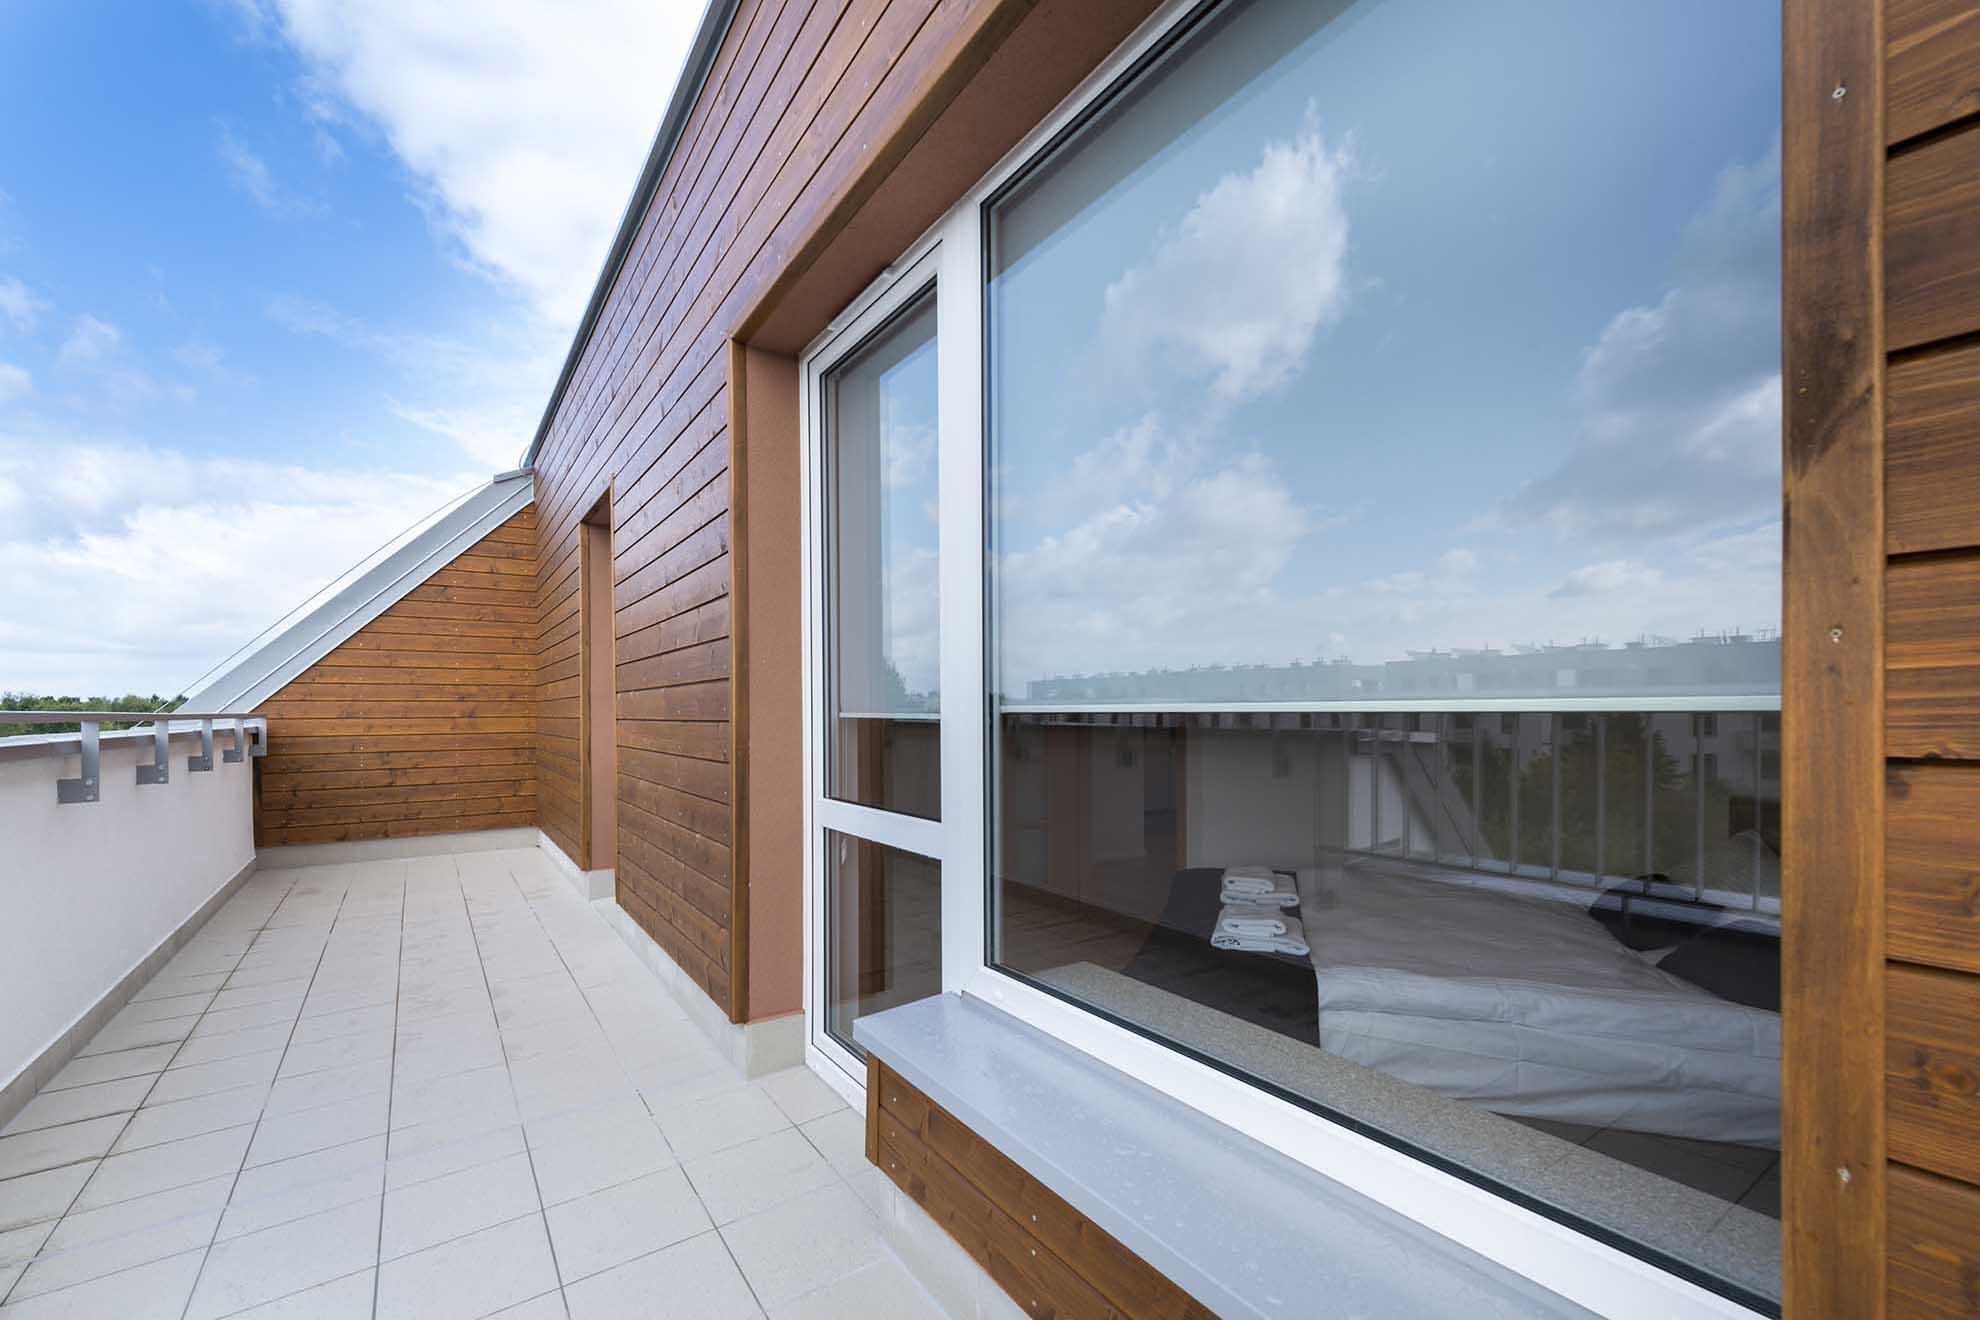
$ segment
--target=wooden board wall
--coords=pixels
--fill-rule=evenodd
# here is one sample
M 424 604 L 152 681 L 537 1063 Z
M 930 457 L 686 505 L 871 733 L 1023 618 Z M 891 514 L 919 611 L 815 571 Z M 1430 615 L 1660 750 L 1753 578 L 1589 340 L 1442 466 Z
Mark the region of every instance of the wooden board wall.
M 747 1017 L 746 983 L 731 935 L 737 912 L 732 801 L 729 345 L 748 313 L 807 260 L 865 197 L 989 48 L 1030 6 L 1023 0 L 743 0 L 537 456 L 536 648 L 539 665 L 535 721 L 541 828 L 573 858 L 582 859 L 578 622 L 578 523 L 605 490 L 613 493 L 619 783 L 617 892 L 620 905 L 735 1019 Z
M 1885 1298 L 1890 1316 L 1980 1316 L 1980 4 L 1973 0 L 1885 0 L 1885 76 L 1883 256 L 1885 344 L 1885 827 L 1885 1021 L 1882 1078 L 1888 1138 Z
M 260 847 L 527 826 L 535 822 L 537 801 L 531 702 L 535 681 L 535 518 L 533 506 L 514 515 L 257 707 L 271 721 L 270 752 L 260 764 L 255 838 Z
M 1064 1320 L 1110 1320 L 1118 1316 L 1161 1320 L 1211 1320 L 1214 1314 L 874 1057 L 869 1059 L 866 1157 L 930 1215 L 1031 1316 Z

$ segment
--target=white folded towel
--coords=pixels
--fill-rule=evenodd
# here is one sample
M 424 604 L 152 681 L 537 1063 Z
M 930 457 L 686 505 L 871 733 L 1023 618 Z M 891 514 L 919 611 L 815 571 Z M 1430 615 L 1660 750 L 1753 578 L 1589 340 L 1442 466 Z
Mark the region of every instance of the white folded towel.
M 1288 914 L 1281 918 L 1286 928 L 1282 933 L 1271 935 L 1249 935 L 1226 932 L 1222 917 L 1210 940 L 1214 947 L 1225 950 L 1276 953 L 1302 957 L 1310 955 L 1310 948 L 1305 937 L 1303 927 L 1298 918 Z
M 1233 871 L 1227 871 L 1222 882 L 1220 895 L 1223 903 L 1248 903 L 1256 905 L 1283 908 L 1296 906 L 1300 901 L 1292 878 L 1266 869 L 1263 877 L 1247 875 L 1234 877 Z
M 1263 915 L 1276 909 L 1258 908 L 1247 905 L 1242 907 L 1226 905 L 1221 910 L 1214 932 L 1242 937 L 1271 937 L 1286 934 L 1288 927 L 1288 917 L 1281 915 Z M 1296 923 L 1298 918 L 1289 918 Z
M 1280 878 L 1271 868 L 1260 866 L 1239 866 L 1226 869 L 1223 873 L 1222 886 L 1225 893 L 1246 892 L 1269 894 L 1278 886 Z

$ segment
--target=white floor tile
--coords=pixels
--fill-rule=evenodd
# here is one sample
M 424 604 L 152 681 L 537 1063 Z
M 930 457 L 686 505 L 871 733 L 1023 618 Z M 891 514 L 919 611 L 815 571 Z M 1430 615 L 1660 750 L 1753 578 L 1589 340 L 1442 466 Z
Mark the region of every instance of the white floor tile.
M 218 1234 L 221 1239 L 240 1236 L 352 1203 L 381 1196 L 383 1189 L 386 1140 L 380 1135 L 285 1160 L 242 1170 L 235 1184 Z
M 102 1276 L 206 1246 L 219 1219 L 231 1179 L 223 1176 L 169 1191 L 149 1195 L 66 1217 L 41 1249 L 40 1257 L 15 1286 L 14 1300 L 70 1287 Z
M 261 1086 L 247 1086 L 230 1091 L 145 1106 L 133 1116 L 113 1148 L 113 1153 L 120 1153 L 253 1122 L 261 1114 L 266 1093 Z
M 249 1167 L 286 1159 L 383 1133 L 386 1129 L 389 1097 L 382 1091 L 333 1104 L 277 1115 L 264 1115 L 246 1159 Z
M 807 1067 L 800 1066 L 766 1076 L 758 1080 L 756 1085 L 767 1093 L 793 1123 L 800 1124 L 846 1108 L 840 1095 Z
M 526 1153 L 387 1192 L 380 1252 L 382 1260 L 392 1260 L 508 1221 L 540 1209 L 529 1157 Z
M 712 1226 L 710 1217 L 680 1169 L 668 1169 L 559 1205 L 545 1212 L 560 1272 L 567 1284 L 706 1231 Z
M 182 1046 L 171 1061 L 175 1068 L 236 1058 L 283 1048 L 288 1042 L 291 1026 L 286 1021 L 222 1033 L 207 1033 L 196 1031 Z
M 862 1320 L 948 1320 L 947 1314 L 913 1279 L 900 1264 L 890 1258 L 876 1262 L 818 1290 L 770 1308 L 770 1320 L 842 1320 L 846 1317 L 858 1317 Z
M 179 1320 L 205 1253 L 202 1249 L 137 1267 L 0 1308 L 3 1320 L 117 1320 Z
M 370 1320 L 375 1286 L 375 1269 L 367 1269 L 237 1313 L 228 1320 Z
M 75 1203 L 78 1210 L 89 1209 L 237 1172 L 254 1128 L 249 1124 L 121 1154 L 102 1160 Z
M 861 1113 L 847 1108 L 842 1109 L 801 1125 L 801 1131 L 841 1175 L 849 1178 L 871 1166 L 865 1155 L 865 1118 Z
M 729 1147 L 792 1125 L 766 1093 L 746 1084 L 724 1090 L 707 1097 L 657 1111 L 661 1127 L 677 1157 L 683 1160 Z
M 58 1217 L 66 1211 L 97 1166 L 95 1161 L 86 1161 L 0 1181 L 0 1232 L 6 1232 Z
M 375 1198 L 213 1245 L 186 1314 L 187 1320 L 209 1320 L 274 1300 L 366 1268 L 375 1261 L 379 1206 Z
M 486 1320 L 567 1320 L 567 1313 L 562 1291 L 552 1291 L 511 1307 L 492 1313 Z
M 765 1305 L 774 1305 L 823 1287 L 887 1255 L 877 1225 L 865 1203 L 842 1183 L 817 1191 L 720 1229 L 755 1292 Z
M 180 1046 L 168 1043 L 103 1054 L 84 1056 L 73 1059 L 50 1080 L 44 1092 L 143 1075 L 154 1075 L 163 1070 Z
M 158 1080 L 150 1095 L 151 1102 L 160 1103 L 213 1093 L 249 1085 L 265 1085 L 272 1080 L 281 1057 L 279 1048 L 218 1061 L 168 1069 Z
M 838 1182 L 840 1177 L 798 1129 L 787 1128 L 739 1145 L 685 1161 L 685 1171 L 717 1224 L 727 1224 Z
M 87 1085 L 59 1091 L 43 1091 L 30 1100 L 0 1132 L 0 1136 L 8 1136 L 135 1110 L 153 1085 L 152 1077 L 140 1076 Z
M 640 1320 L 663 1315 L 673 1320 L 742 1320 L 762 1314 L 749 1287 L 717 1232 L 709 1232 L 566 1286 L 565 1294 L 572 1320 Z
M 379 1320 L 471 1320 L 553 1290 L 558 1284 L 543 1216 L 534 1214 L 380 1265 L 376 1315 Z
M 559 1126 L 549 1140 L 538 1145 L 536 1128 L 531 1129 L 530 1140 L 539 1187 L 545 1205 L 553 1205 L 674 1166 L 676 1162 L 656 1123 L 642 1112 L 639 1116 L 603 1123 L 586 1114 L 581 1121 Z

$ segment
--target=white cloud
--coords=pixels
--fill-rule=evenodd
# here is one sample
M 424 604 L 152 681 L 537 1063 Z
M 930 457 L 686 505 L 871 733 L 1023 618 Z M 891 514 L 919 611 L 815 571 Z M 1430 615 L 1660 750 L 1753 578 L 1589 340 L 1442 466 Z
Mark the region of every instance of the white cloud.
M 122 332 L 113 324 L 89 314 L 84 314 L 77 317 L 70 334 L 59 349 L 59 360 L 66 366 L 85 365 L 99 362 L 115 352 L 122 343 Z
M 0 431 L 0 577 L 9 583 L 8 608 L 0 613 L 0 688 L 88 694 L 178 689 L 305 597 L 439 505 L 458 484 L 392 473 L 320 470 L 220 457 L 199 457 L 119 439 L 98 441 Z
M 41 312 L 47 310 L 48 304 L 36 296 L 22 281 L 15 277 L 0 278 L 0 319 L 4 319 L 19 333 L 26 334 L 33 330 Z
M 19 366 L 0 361 L 0 403 L 5 403 L 25 396 L 33 391 L 33 381 L 30 372 Z
M 1345 270 L 1350 231 L 1343 190 L 1355 166 L 1352 142 L 1329 145 L 1311 105 L 1293 137 L 1267 142 L 1259 161 L 1248 170 L 1228 173 L 1196 200 L 1181 222 L 1160 232 L 1151 253 L 1107 288 L 1099 340 L 1129 374 L 1173 384 L 1207 379 L 1214 397 L 1229 403 L 1251 398 L 1282 385 L 1302 367 L 1318 329 L 1340 316 L 1347 301 Z
M 1583 421 L 1577 447 L 1555 469 L 1524 486 L 1500 511 L 1502 527 L 1542 517 L 1567 533 L 1637 539 L 1709 528 L 1765 516 L 1779 501 L 1781 390 L 1778 356 L 1780 165 L 1777 146 L 1757 161 L 1724 169 L 1710 199 L 1687 225 L 1671 289 L 1655 304 L 1632 306 L 1615 315 L 1586 353 L 1576 383 Z
M 311 95 L 331 94 L 380 131 L 421 185 L 432 214 L 459 239 L 474 263 L 512 282 L 549 321 L 563 328 L 576 323 L 638 172 L 699 13 L 698 4 L 621 0 L 545 5 L 529 0 L 490 0 L 473 8 L 471 22 L 452 7 L 404 3 L 400 0 L 264 0 L 262 7 L 309 65 Z
M 293 195 L 277 183 L 269 167 L 263 159 L 238 140 L 230 129 L 222 125 L 216 151 L 233 185 L 263 210 L 273 215 L 288 217 L 319 214 L 321 209 L 317 204 Z

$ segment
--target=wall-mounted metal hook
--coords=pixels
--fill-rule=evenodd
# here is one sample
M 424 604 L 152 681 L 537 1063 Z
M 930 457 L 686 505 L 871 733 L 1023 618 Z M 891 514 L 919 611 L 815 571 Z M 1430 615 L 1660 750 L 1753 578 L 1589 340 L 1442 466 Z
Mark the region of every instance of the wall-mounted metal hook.
M 223 762 L 228 763 L 240 763 L 246 758 L 247 737 L 244 721 L 238 718 L 233 721 L 232 746 L 223 752 Z
M 188 770 L 194 772 L 204 772 L 213 770 L 213 753 L 214 749 L 213 724 L 212 719 L 206 719 L 202 721 L 201 738 L 201 749 L 200 754 L 188 757 Z
M 100 799 L 100 752 L 99 743 L 100 723 L 83 720 L 80 724 L 80 742 L 81 764 L 79 777 L 71 779 L 57 778 L 58 804 L 94 803 Z
M 136 767 L 136 783 L 140 785 L 168 784 L 170 773 L 169 721 L 161 716 L 154 723 L 154 759 L 150 765 L 140 764 Z

